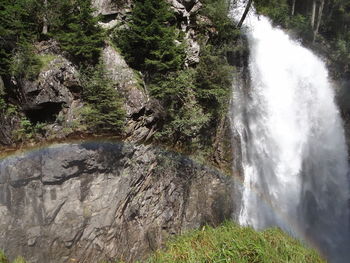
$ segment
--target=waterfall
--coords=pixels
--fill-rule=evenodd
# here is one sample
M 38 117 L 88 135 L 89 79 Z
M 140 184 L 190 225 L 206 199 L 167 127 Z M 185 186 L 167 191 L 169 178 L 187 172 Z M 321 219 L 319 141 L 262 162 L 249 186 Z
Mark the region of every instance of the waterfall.
M 235 131 L 241 137 L 242 166 L 244 181 L 241 210 L 239 216 L 239 222 L 243 225 L 250 225 L 257 229 L 261 229 L 272 226 L 277 226 L 315 247 L 332 262 L 348 262 L 350 257 L 349 228 L 349 188 L 347 152 L 342 122 L 334 100 L 334 92 L 328 77 L 328 72 L 322 60 L 299 43 L 291 39 L 283 30 L 273 27 L 268 18 L 258 14 L 252 9 L 244 23 L 250 51 L 249 63 L 250 87 L 244 91 L 241 80 L 235 83 L 231 118 Z M 232 10 L 233 19 L 239 20 L 244 10 L 244 2 L 240 1 Z

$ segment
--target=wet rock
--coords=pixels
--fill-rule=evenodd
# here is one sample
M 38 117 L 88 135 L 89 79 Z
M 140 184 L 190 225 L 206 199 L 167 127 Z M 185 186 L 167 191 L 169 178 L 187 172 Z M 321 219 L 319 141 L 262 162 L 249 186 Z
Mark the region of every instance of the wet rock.
M 65 144 L 0 161 L 0 245 L 11 258 L 23 254 L 29 262 L 66 262 L 71 259 L 80 262 L 99 262 L 103 260 L 115 260 L 119 258 L 129 261 L 146 257 L 149 252 L 158 248 L 172 235 L 207 224 L 216 225 L 233 215 L 233 179 L 221 174 L 216 170 L 196 163 L 186 157 L 150 146 L 126 144 L 98 143 L 85 143 L 81 144 Z

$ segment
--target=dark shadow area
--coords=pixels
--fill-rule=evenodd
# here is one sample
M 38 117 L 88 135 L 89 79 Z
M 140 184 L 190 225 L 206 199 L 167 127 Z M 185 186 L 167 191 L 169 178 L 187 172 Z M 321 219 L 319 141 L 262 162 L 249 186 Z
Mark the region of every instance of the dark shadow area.
M 55 121 L 58 114 L 61 111 L 62 107 L 62 103 L 48 102 L 46 103 L 40 104 L 38 107 L 29 109 L 25 111 L 25 113 L 27 117 L 30 121 L 33 124 L 46 122 L 51 123 Z

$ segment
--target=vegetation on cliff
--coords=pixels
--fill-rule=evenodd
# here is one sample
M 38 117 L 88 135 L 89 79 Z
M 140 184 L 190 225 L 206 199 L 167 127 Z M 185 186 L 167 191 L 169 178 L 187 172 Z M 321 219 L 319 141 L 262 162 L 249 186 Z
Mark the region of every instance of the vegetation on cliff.
M 202 152 L 211 148 L 217 127 L 224 117 L 229 102 L 233 67 L 228 60 L 228 54 L 234 51 L 238 33 L 233 23 L 227 16 L 229 8 L 229 0 L 205 0 L 198 14 L 206 19 L 193 20 L 192 25 L 196 32 L 196 40 L 201 46 L 199 63 L 186 65 L 186 43 L 185 33 L 180 28 L 178 19 L 167 1 L 163 0 L 136 0 L 131 13 L 125 20 L 125 24 L 119 24 L 114 30 L 108 31 L 101 29 L 99 22 L 101 17 L 93 15 L 94 10 L 88 0 L 45 1 L 41 4 L 34 0 L 1 1 L 1 15 L 0 36 L 3 40 L 0 45 L 1 76 L 6 84 L 0 95 L 3 110 L 0 117 L 10 123 L 6 109 L 12 109 L 11 114 L 18 120 L 24 119 L 30 127 L 21 131 L 30 131 L 30 136 L 22 134 L 21 138 L 35 138 L 32 127 L 36 126 L 26 114 L 26 105 L 22 105 L 23 96 L 21 89 L 24 82 L 35 82 L 45 65 L 37 51 L 37 46 L 41 41 L 54 39 L 57 43 L 60 51 L 55 51 L 72 61 L 82 74 L 80 96 L 86 105 L 81 112 L 83 118 L 81 123 L 85 128 L 78 130 L 88 130 L 94 133 L 107 132 L 122 134 L 125 117 L 122 110 L 123 104 L 110 81 L 99 63 L 100 51 L 111 36 L 116 47 L 121 50 L 128 64 L 134 69 L 142 72 L 142 78 L 151 96 L 162 103 L 164 110 L 164 118 L 158 120 L 157 131 L 153 139 L 192 152 L 201 148 Z M 14 132 L 7 141 L 16 141 L 18 132 Z M 19 122 L 16 129 L 22 129 Z
M 217 126 L 226 113 L 229 102 L 232 78 L 234 67 L 229 64 L 227 57 L 228 52 L 233 50 L 238 34 L 232 21 L 228 18 L 229 2 L 225 0 L 209 0 L 203 1 L 203 6 L 200 11 L 201 15 L 210 19 L 209 25 L 199 23 L 195 25 L 201 47 L 199 63 L 191 66 L 185 65 L 185 50 L 186 42 L 183 32 L 175 27 L 176 23 L 175 16 L 168 3 L 164 1 L 147 0 L 145 1 L 137 0 L 128 23 L 114 32 L 114 40 L 131 66 L 143 72 L 147 86 L 152 96 L 161 102 L 165 110 L 165 116 L 155 137 L 157 141 L 179 147 L 191 152 L 198 150 L 205 151 L 210 150 Z M 215 32 L 211 32 L 209 27 L 215 28 Z
M 23 127 L 22 122 L 8 129 L 13 130 L 12 134 L 7 134 L 8 141 L 20 141 L 38 138 L 43 136 L 34 132 L 36 125 L 26 114 L 27 110 L 26 100 L 21 89 L 29 81 L 36 82 L 39 74 L 47 62 L 44 58 L 55 56 L 51 54 L 47 55 L 38 54 L 38 43 L 48 39 L 57 41 L 60 54 L 73 61 L 76 67 L 80 69 L 82 76 L 81 97 L 85 100 L 86 106 L 83 111 L 82 125 L 86 126 L 87 130 L 95 133 L 120 131 L 124 118 L 120 96 L 112 86 L 110 81 L 106 75 L 102 64 L 98 65 L 100 54 L 106 38 L 105 32 L 98 23 L 101 17 L 92 15 L 94 10 L 91 6 L 91 1 L 85 0 L 59 0 L 44 1 L 42 4 L 34 0 L 13 0 L 0 2 L 0 75 L 5 84 L 0 93 L 0 100 L 1 104 L 0 121 L 4 127 L 17 122 L 10 120 L 12 114 L 19 120 L 24 120 L 27 128 Z M 46 123 L 42 123 L 43 128 Z

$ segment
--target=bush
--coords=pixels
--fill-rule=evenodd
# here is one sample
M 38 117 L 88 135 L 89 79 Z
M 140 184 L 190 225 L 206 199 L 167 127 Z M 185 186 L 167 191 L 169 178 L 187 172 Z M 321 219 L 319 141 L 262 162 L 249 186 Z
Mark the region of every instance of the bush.
M 10 262 L 6 256 L 5 256 L 4 252 L 0 250 L 0 263 L 10 263 Z M 11 263 L 26 263 L 25 259 L 22 257 L 18 257 Z
M 32 80 L 36 79 L 43 65 L 38 55 L 34 53 L 34 48 L 31 44 L 24 42 L 19 45 L 18 49 L 12 58 L 10 68 L 11 75 L 19 79 L 23 78 L 27 79 Z
M 40 123 L 32 124 L 26 117 L 22 117 L 19 124 L 19 128 L 13 131 L 13 135 L 14 135 L 16 140 L 19 141 L 23 141 L 33 139 L 35 139 L 41 136 L 46 132 L 45 128 L 46 124 L 44 123 Z M 7 111 L 6 115 L 10 116 L 11 112 Z
M 38 1 L 34 0 L 15 0 L 11 1 L 7 0 L 0 0 L 0 40 L 0 74 L 5 75 L 9 74 L 12 54 L 17 45 L 20 43 L 30 42 L 36 39 L 37 27 L 38 27 L 36 19 L 38 12 Z

